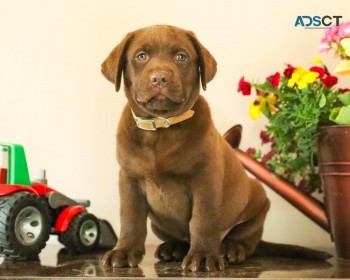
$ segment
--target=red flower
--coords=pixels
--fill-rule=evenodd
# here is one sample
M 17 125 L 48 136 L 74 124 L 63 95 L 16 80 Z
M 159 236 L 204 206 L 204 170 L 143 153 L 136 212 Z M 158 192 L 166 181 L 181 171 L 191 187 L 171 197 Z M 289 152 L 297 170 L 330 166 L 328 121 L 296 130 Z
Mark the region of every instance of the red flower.
M 341 92 L 342 94 L 347 92 L 350 91 L 350 89 L 348 88 L 343 88 L 345 89 L 341 89 Z
M 310 71 L 319 73 L 319 77 L 318 78 L 322 79 L 324 77 L 325 73 L 325 69 L 321 67 L 315 66 L 314 66 L 309 69 Z
M 272 150 L 266 154 L 262 157 L 261 162 L 264 164 L 266 164 L 268 160 L 269 161 L 274 155 L 276 153 Z
M 242 77 L 239 82 L 238 88 L 237 91 L 239 92 L 243 92 L 241 93 L 245 96 L 251 95 L 251 85 L 250 83 L 245 81 L 244 78 L 245 77 Z
M 292 64 L 287 64 L 287 68 L 285 69 L 283 73 L 286 78 L 290 79 L 295 69 L 296 68 L 291 65 Z
M 266 131 L 261 131 L 260 134 L 260 139 L 262 140 L 262 144 L 266 144 L 272 142 L 272 139 L 269 137 L 268 136 Z
M 255 148 L 248 148 L 246 152 L 248 155 L 253 155 L 257 153 L 257 152 Z
M 267 78 L 267 79 L 271 84 L 273 88 L 274 88 L 278 87 L 280 79 L 280 74 L 281 73 L 277 72 L 275 74 L 268 77 Z
M 330 88 L 336 84 L 337 84 L 338 80 L 338 78 L 334 76 L 329 75 L 325 75 L 327 76 L 321 80 L 326 88 Z

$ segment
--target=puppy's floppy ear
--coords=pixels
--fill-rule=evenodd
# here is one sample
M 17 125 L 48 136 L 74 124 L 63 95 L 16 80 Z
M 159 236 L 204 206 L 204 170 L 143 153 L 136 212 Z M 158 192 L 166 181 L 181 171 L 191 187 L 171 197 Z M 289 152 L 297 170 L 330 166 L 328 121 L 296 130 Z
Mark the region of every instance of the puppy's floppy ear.
M 109 55 L 104 61 L 101 66 L 101 70 L 103 75 L 111 82 L 115 84 L 115 88 L 118 93 L 121 83 L 121 79 L 123 71 L 125 66 L 126 60 L 126 53 L 129 46 L 134 36 L 134 33 L 128 33 L 124 39 L 113 49 Z
M 206 90 L 206 84 L 210 82 L 214 77 L 216 73 L 217 69 L 217 65 L 216 61 L 212 55 L 210 53 L 199 41 L 193 32 L 188 32 L 187 34 L 194 47 L 196 50 L 198 56 L 201 80 L 203 90 Z

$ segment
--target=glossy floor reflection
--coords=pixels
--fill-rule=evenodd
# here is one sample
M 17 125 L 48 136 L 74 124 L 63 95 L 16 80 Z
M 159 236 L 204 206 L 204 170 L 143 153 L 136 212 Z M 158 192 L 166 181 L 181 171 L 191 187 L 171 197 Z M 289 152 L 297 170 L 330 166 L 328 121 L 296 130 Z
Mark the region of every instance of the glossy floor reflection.
M 333 259 L 328 262 L 315 261 L 295 260 L 279 258 L 253 258 L 240 265 L 226 267 L 225 271 L 216 273 L 198 272 L 194 273 L 190 272 L 184 272 L 180 267 L 180 263 L 158 263 L 153 256 L 155 250 L 155 246 L 151 246 L 147 248 L 147 253 L 142 263 L 139 268 L 121 268 L 123 269 L 103 268 L 98 264 L 104 252 L 97 252 L 89 254 L 79 255 L 74 255 L 68 254 L 62 246 L 57 244 L 48 244 L 37 260 L 16 262 L 0 258 L 0 278 L 25 278 L 30 277 L 65 278 L 90 277 L 94 279 L 101 277 L 115 278 L 122 277 L 164 278 L 173 277 L 177 278 L 184 277 L 195 278 L 199 277 L 246 278 L 261 278 L 270 279 L 293 278 L 350 278 L 350 265 L 338 263 Z

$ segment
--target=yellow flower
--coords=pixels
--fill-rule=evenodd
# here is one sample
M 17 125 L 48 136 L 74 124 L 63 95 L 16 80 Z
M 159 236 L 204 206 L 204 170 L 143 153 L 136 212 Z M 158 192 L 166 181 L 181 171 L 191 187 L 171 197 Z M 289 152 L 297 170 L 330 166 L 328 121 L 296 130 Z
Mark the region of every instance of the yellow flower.
M 261 108 L 260 104 L 255 104 L 257 103 L 254 102 L 250 103 L 249 112 L 249 114 L 252 118 L 254 120 L 258 119 L 261 113 Z
M 273 94 L 268 94 L 268 95 L 257 97 L 259 98 L 250 104 L 249 113 L 253 120 L 254 119 L 255 120 L 259 118 L 260 114 L 267 109 L 272 113 L 277 111 L 277 108 L 274 106 L 277 100 L 277 97 Z
M 267 106 L 268 104 L 267 108 L 268 108 L 271 113 L 272 111 L 272 113 L 277 111 L 277 108 L 274 106 L 277 100 L 277 96 L 273 94 L 270 94 L 266 97 L 267 101 Z
M 288 81 L 287 87 L 293 87 L 296 83 L 298 87 L 298 89 L 302 89 L 306 87 L 309 84 L 313 82 L 318 78 L 319 74 L 319 73 L 308 70 L 306 70 L 301 67 L 297 67 L 294 71 L 291 78 Z

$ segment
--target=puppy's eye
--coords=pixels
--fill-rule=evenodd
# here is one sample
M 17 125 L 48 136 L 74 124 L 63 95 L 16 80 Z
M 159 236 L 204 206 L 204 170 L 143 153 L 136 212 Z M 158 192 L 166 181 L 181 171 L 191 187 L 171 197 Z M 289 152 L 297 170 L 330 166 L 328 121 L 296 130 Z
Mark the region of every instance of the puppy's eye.
M 141 52 L 136 55 L 136 59 L 140 61 L 145 61 L 148 57 L 148 56 L 145 52 Z
M 178 61 L 183 61 L 187 60 L 187 58 L 186 54 L 182 53 L 178 53 L 175 57 L 175 60 Z

